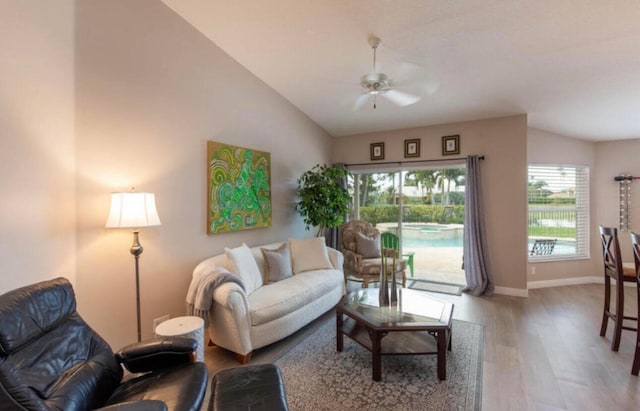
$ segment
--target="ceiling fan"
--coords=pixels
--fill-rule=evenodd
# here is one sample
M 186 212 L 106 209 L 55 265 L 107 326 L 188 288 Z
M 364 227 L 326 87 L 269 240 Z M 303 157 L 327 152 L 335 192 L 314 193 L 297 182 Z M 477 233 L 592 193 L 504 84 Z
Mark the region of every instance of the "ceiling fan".
M 359 109 L 365 104 L 370 97 L 373 97 L 373 107 L 375 110 L 377 96 L 381 95 L 393 103 L 399 106 L 405 106 L 413 104 L 421 100 L 420 96 L 397 90 L 393 81 L 385 74 L 376 71 L 376 53 L 381 41 L 378 37 L 371 36 L 368 41 L 373 50 L 373 71 L 361 77 L 360 85 L 363 89 L 363 93 L 357 98 L 354 109 Z

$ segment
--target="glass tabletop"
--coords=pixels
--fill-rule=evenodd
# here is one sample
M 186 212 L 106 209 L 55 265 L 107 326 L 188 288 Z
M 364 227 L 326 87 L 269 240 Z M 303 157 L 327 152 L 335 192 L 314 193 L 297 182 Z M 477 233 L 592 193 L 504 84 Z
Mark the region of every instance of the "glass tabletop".
M 453 304 L 433 297 L 425 292 L 403 288 L 399 288 L 397 305 L 379 306 L 379 288 L 363 288 L 346 295 L 339 305 L 339 310 L 353 318 L 358 318 L 375 327 L 399 327 L 404 328 L 450 326 L 453 309 Z

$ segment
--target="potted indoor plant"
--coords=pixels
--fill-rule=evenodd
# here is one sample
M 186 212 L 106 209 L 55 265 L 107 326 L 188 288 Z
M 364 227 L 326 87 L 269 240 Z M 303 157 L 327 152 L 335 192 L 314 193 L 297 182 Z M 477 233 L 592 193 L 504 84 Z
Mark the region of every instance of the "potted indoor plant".
M 296 204 L 296 209 L 302 217 L 307 229 L 311 227 L 319 227 L 316 236 L 320 236 L 326 228 L 336 227 L 343 223 L 344 217 L 349 210 L 351 198 L 346 188 L 339 182 L 347 177 L 347 172 L 344 168 L 317 164 L 312 169 L 307 171 L 297 180 L 299 200 Z

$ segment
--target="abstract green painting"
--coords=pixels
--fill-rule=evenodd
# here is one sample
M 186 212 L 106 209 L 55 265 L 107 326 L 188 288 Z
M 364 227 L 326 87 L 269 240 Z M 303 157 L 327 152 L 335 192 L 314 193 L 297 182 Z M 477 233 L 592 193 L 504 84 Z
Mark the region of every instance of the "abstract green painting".
M 227 144 L 208 141 L 208 217 L 207 222 L 209 234 L 213 234 L 250 229 L 267 227 L 271 226 L 270 157 L 270 153 L 240 147 Z

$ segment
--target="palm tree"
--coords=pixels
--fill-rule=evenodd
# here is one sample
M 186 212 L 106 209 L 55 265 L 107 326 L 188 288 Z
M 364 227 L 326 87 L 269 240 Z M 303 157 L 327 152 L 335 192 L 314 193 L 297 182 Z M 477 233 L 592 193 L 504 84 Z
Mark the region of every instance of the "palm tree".
M 436 182 L 435 188 L 437 188 L 441 190 L 441 204 L 445 205 L 445 187 L 446 177 L 444 173 L 445 171 L 444 169 L 434 170 L 435 183 Z
M 391 172 L 393 173 L 383 173 L 381 176 L 381 180 L 383 184 L 387 181 L 391 182 L 390 186 L 387 187 L 386 191 L 388 194 L 388 198 L 387 200 L 389 204 L 395 204 L 396 185 L 395 184 L 395 173 Z
M 369 174 L 359 174 L 359 189 L 358 191 L 360 196 L 359 201 L 360 206 L 369 206 L 378 202 L 381 200 L 381 196 L 386 192 L 392 199 L 395 193 L 395 187 L 393 184 L 393 179 L 394 173 L 373 173 Z M 391 180 L 392 183 L 390 187 L 387 186 L 387 181 Z
M 449 195 L 451 188 L 451 182 L 458 186 L 464 184 L 465 173 L 463 169 L 457 168 L 449 168 L 445 169 L 438 170 L 439 174 L 438 174 L 440 185 L 442 189 L 442 205 L 449 205 Z
M 430 170 L 430 171 L 426 173 L 423 180 L 422 181 L 422 185 L 429 195 L 430 199 L 430 202 L 432 202 L 431 198 L 432 196 L 433 190 L 436 186 L 437 179 L 437 175 L 435 174 L 434 170 Z
M 437 176 L 436 176 L 437 170 L 417 170 L 408 172 L 405 177 L 405 185 L 412 185 L 420 187 L 422 197 L 425 197 L 425 190 L 427 194 L 431 194 L 433 189 L 436 185 Z
M 369 191 L 373 188 L 371 176 L 370 174 L 361 174 L 359 179 L 360 181 L 360 185 L 359 189 L 360 195 L 360 202 L 359 202 L 361 206 L 366 206 L 368 202 Z

